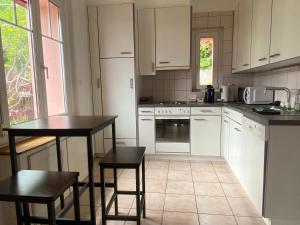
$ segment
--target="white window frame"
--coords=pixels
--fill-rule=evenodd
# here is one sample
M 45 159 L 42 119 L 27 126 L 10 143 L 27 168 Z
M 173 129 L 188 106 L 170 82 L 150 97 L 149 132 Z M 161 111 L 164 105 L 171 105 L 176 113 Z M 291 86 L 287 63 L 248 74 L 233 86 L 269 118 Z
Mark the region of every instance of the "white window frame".
M 35 78 L 37 104 L 38 114 L 38 118 L 44 118 L 48 117 L 47 102 L 46 89 L 44 64 L 43 59 L 43 51 L 42 38 L 40 14 L 39 4 L 39 0 L 31 0 L 31 16 L 33 35 L 34 68 Z M 63 45 L 63 69 L 65 100 L 66 114 L 73 114 L 74 110 L 72 90 L 71 67 L 70 50 L 69 39 L 69 35 L 67 15 L 67 4 L 65 0 L 48 0 L 59 7 L 60 18 L 61 22 L 61 33 Z M 1 127 L 5 127 L 9 126 L 9 113 L 7 100 L 5 75 L 3 65 L 4 65 L 2 45 L 0 40 L 0 98 L 1 102 L 0 107 L 0 146 L 8 144 L 7 136 L 2 132 Z
M 192 71 L 193 77 L 192 75 L 193 83 L 193 91 L 197 91 L 202 90 L 206 88 L 206 85 L 200 85 L 199 82 L 199 65 L 200 57 L 199 53 L 200 45 L 199 40 L 200 38 L 204 38 L 208 36 L 214 37 L 214 51 L 213 74 L 213 85 L 215 88 L 219 88 L 219 81 L 222 69 L 222 59 L 223 51 L 222 53 L 223 45 L 223 30 L 224 29 L 220 28 L 212 29 L 194 29 L 192 32 Z

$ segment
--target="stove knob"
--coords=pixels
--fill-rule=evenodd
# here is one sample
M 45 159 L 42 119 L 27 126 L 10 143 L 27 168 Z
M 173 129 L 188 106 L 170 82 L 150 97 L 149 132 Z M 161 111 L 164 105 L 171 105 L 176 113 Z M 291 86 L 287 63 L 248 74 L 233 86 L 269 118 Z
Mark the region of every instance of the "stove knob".
M 160 114 L 160 110 L 158 110 L 158 114 Z
M 171 114 L 171 110 L 169 110 L 169 114 Z

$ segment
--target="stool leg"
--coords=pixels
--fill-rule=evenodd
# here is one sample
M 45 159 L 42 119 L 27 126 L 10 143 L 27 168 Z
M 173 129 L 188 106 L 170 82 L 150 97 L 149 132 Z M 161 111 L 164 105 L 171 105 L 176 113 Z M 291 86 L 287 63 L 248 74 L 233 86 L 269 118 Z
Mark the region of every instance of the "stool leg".
M 54 202 L 49 203 L 47 204 L 48 216 L 49 225 L 56 225 L 56 217 L 55 210 L 55 206 Z
M 145 182 L 145 158 L 144 156 L 142 163 L 142 193 L 144 198 L 143 207 L 143 218 L 146 218 L 146 196 L 145 185 L 146 187 Z
M 106 214 L 106 210 L 105 193 L 105 184 L 104 167 L 101 167 L 100 170 L 100 183 L 102 184 L 101 191 L 101 199 L 102 221 L 102 225 L 106 225 L 106 220 L 105 216 Z
M 117 193 L 118 189 L 117 173 L 117 169 L 113 169 L 114 179 L 114 192 Z M 115 202 L 115 215 L 118 215 L 118 195 L 116 195 Z
M 73 190 L 74 206 L 75 222 L 76 225 L 80 225 L 80 211 L 79 194 L 78 181 L 76 181 L 73 186 Z
M 136 169 L 136 201 L 137 217 L 137 225 L 140 225 L 141 221 L 141 209 L 140 204 L 141 206 L 140 202 L 141 204 L 140 197 L 140 170 L 138 166 Z
M 29 208 L 29 204 L 27 203 L 23 203 L 23 214 L 26 220 L 30 215 Z M 25 222 L 25 225 L 29 225 L 32 223 L 29 222 Z

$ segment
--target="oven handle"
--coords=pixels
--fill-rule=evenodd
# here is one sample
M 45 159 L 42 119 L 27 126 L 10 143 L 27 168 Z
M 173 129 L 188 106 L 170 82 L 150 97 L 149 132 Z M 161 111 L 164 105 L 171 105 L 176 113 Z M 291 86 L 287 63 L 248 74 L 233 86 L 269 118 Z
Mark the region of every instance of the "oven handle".
M 155 119 L 162 119 L 160 120 L 167 119 L 177 119 L 175 120 L 182 119 L 188 119 L 189 121 L 190 117 L 188 116 L 156 116 Z

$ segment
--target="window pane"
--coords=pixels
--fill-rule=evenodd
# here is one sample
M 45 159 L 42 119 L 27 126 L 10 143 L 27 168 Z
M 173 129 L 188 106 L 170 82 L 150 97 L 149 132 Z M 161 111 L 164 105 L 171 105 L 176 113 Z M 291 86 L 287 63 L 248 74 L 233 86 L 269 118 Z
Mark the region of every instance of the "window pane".
M 213 68 L 214 68 L 213 64 L 214 60 L 213 61 L 214 54 L 213 56 L 214 48 L 214 39 L 211 37 L 208 37 L 204 38 L 200 38 L 200 47 L 199 52 L 200 56 L 199 69 L 199 78 L 200 85 L 212 85 L 213 83 Z
M 34 76 L 34 66 L 32 54 L 32 33 L 5 23 L 0 23 L 1 29 L 1 38 L 3 50 L 5 75 L 6 81 L 8 100 L 10 123 L 13 124 L 23 122 L 37 118 L 36 96 Z
M 9 22 L 15 23 L 14 10 L 14 4 L 13 0 L 0 0 L 0 18 Z
M 46 83 L 47 98 L 48 110 L 48 115 L 50 116 L 64 113 L 66 112 L 65 107 L 64 86 L 64 82 L 62 60 L 61 43 L 45 37 L 43 39 L 44 65 L 45 63 Z
M 29 5 L 28 0 L 15 0 L 16 11 L 17 19 L 17 23 L 18 25 L 23 27 L 30 28 L 31 26 L 30 16 Z
M 40 0 L 39 2 L 40 6 L 40 10 L 41 24 L 42 34 L 48 37 L 50 37 L 50 22 L 49 11 L 49 7 L 48 0 Z
M 49 2 L 50 10 L 51 29 L 51 37 L 55 39 L 60 40 L 60 34 L 59 13 L 59 8 L 55 5 L 53 3 Z

